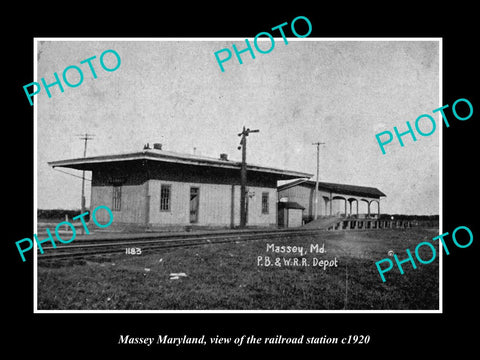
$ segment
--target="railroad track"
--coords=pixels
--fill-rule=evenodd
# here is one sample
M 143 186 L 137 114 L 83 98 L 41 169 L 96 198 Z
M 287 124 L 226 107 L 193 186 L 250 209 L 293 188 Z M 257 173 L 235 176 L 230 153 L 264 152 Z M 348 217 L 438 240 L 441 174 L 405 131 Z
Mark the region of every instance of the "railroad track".
M 319 229 L 297 229 L 295 230 L 265 230 L 261 231 L 213 233 L 195 234 L 172 234 L 169 236 L 163 235 L 156 237 L 143 238 L 133 237 L 129 239 L 101 240 L 82 240 L 77 243 L 65 244 L 60 244 L 56 248 L 50 247 L 43 247 L 44 255 L 38 251 L 38 261 L 47 260 L 71 258 L 79 258 L 96 255 L 120 253 L 125 253 L 127 248 L 141 248 L 142 254 L 145 252 L 184 247 L 188 247 L 245 241 L 283 239 L 292 236 L 308 236 L 317 234 L 323 230 Z

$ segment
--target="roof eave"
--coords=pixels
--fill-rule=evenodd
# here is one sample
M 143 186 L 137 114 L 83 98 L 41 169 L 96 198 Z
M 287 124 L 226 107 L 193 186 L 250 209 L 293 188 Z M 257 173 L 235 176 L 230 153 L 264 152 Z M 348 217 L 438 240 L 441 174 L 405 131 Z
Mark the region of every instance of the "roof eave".
M 188 159 L 173 155 L 161 156 L 154 154 L 142 152 L 142 153 L 125 154 L 117 155 L 70 159 L 48 162 L 48 165 L 54 167 L 63 167 L 72 168 L 80 170 L 92 170 L 92 165 L 119 162 L 148 160 L 158 162 L 164 162 L 189 165 L 198 166 L 214 167 L 221 168 L 239 170 L 241 166 L 240 162 L 210 159 Z M 284 170 L 253 165 L 247 165 L 247 170 L 255 172 L 266 173 L 277 175 L 282 179 L 293 179 L 314 176 L 310 174 L 296 171 Z

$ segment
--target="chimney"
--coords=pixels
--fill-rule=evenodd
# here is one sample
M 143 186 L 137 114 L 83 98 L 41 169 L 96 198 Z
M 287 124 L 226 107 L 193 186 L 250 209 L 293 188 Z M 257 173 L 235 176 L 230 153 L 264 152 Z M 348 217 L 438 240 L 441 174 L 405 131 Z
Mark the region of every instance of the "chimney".
M 162 144 L 160 143 L 154 143 L 153 146 L 154 149 L 158 150 L 162 150 Z
M 228 161 L 228 154 L 224 153 L 221 153 L 220 156 L 220 160 Z

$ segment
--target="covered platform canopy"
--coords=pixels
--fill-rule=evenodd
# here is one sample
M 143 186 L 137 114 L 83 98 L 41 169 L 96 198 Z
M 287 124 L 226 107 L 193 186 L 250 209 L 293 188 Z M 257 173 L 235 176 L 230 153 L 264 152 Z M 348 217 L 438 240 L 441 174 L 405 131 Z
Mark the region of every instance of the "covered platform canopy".
M 318 203 L 323 205 L 317 208 L 318 213 L 326 216 L 330 216 L 341 213 L 344 217 L 380 216 L 380 197 L 387 197 L 383 192 L 374 187 L 324 182 L 319 182 L 318 185 L 319 196 Z M 280 197 L 286 197 L 290 201 L 296 201 L 301 203 L 308 211 L 308 215 L 315 215 L 315 202 L 314 191 L 316 182 L 308 179 L 297 179 L 277 187 Z M 361 205 L 365 208 L 365 214 L 360 214 L 359 209 Z M 372 205 L 376 207 L 376 216 L 372 212 Z M 333 211 L 334 203 L 337 210 Z

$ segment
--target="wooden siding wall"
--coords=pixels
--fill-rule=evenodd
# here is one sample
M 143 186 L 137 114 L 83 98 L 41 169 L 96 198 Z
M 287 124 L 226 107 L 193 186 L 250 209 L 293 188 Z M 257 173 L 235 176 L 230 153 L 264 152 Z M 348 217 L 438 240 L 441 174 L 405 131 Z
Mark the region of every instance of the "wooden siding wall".
M 253 194 L 253 196 L 249 196 L 248 201 L 248 220 L 247 225 L 267 225 L 272 224 L 272 225 L 277 223 L 277 193 L 276 188 L 272 189 L 263 187 L 251 187 L 251 185 L 248 189 L 250 194 Z M 262 192 L 269 192 L 268 200 L 269 199 L 268 209 L 269 208 L 268 214 L 262 214 Z M 238 205 L 240 202 L 240 192 L 239 190 L 236 199 Z M 240 214 L 238 214 L 238 224 L 240 219 Z M 237 207 L 238 213 L 240 209 L 237 205 Z M 238 185 L 238 190 L 241 188 Z
M 199 187 L 199 204 L 198 221 L 195 225 L 214 226 L 231 226 L 233 221 L 233 226 L 238 226 L 240 222 L 240 213 L 239 209 L 240 199 L 240 187 L 235 185 L 211 184 L 189 182 L 191 183 L 171 181 L 149 180 L 150 210 L 150 223 L 156 225 L 190 225 L 190 187 Z M 248 225 L 269 225 L 276 224 L 276 189 L 260 187 L 249 187 L 249 192 L 256 195 L 249 197 Z M 160 211 L 160 189 L 162 184 L 171 186 L 171 207 L 169 211 Z M 262 214 L 262 192 L 269 192 L 269 214 Z
M 303 211 L 300 209 L 287 209 L 288 213 L 288 227 L 298 227 L 302 226 L 303 222 L 302 223 L 303 217 Z
M 169 165 L 161 168 L 146 164 L 134 163 L 130 164 L 111 164 L 92 171 L 91 209 L 103 204 L 111 208 L 114 216 L 114 223 L 167 226 L 173 225 L 190 226 L 190 187 L 199 187 L 199 203 L 198 222 L 194 225 L 215 226 L 238 226 L 240 222 L 240 189 L 238 171 L 221 171 L 217 169 L 193 169 L 189 167 Z M 250 173 L 248 182 L 249 196 L 248 201 L 249 207 L 247 225 L 275 225 L 277 221 L 277 199 L 276 182 L 272 176 L 261 177 L 257 174 Z M 161 184 L 171 185 L 170 211 L 160 211 L 160 192 Z M 114 183 L 121 187 L 121 211 L 113 211 L 113 189 Z M 269 192 L 269 214 L 262 214 L 262 192 Z M 98 221 L 105 223 L 109 221 L 107 212 L 98 211 Z
M 146 215 L 146 198 L 145 200 L 146 186 L 144 183 L 139 185 L 121 185 L 121 206 L 120 211 L 115 211 L 113 208 L 113 186 L 92 186 L 91 197 L 91 210 L 100 205 L 106 205 L 111 209 L 113 214 L 115 223 L 132 223 L 141 224 L 145 223 Z M 95 214 L 99 222 L 103 223 L 107 223 L 109 219 L 107 212 L 99 212 Z

